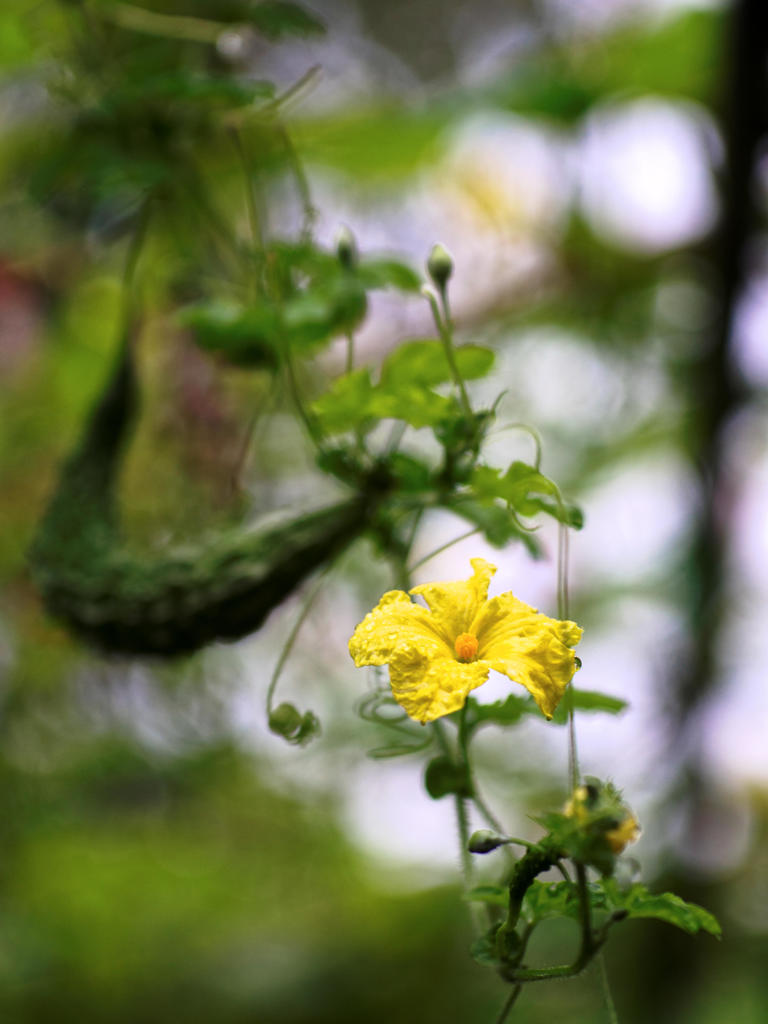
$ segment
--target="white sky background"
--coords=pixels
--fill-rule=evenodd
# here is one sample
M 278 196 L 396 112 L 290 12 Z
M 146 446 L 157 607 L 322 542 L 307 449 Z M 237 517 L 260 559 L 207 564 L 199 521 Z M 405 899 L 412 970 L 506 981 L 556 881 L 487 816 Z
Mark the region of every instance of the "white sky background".
M 577 203 L 597 233 L 627 250 L 656 253 L 695 243 L 709 232 L 718 212 L 713 178 L 720 152 L 716 130 L 702 110 L 690 105 L 648 96 L 639 101 L 614 102 L 595 109 L 574 135 L 499 112 L 476 113 L 446 138 L 441 161 L 383 204 L 371 205 L 369 194 L 319 168 L 312 173 L 321 239 L 329 244 L 339 223 L 350 224 L 363 250 L 388 248 L 421 265 L 433 241 L 442 241 L 455 257 L 452 303 L 459 323 L 500 287 L 523 288 L 528 277 L 545 273 L 569 204 Z M 600 480 L 580 498 L 586 513 L 586 529 L 572 537 L 571 588 L 633 584 L 637 591 L 619 599 L 598 628 L 586 621 L 578 685 L 624 697 L 631 708 L 618 718 L 580 716 L 578 729 L 583 771 L 616 779 L 642 817 L 668 780 L 661 721 L 665 664 L 682 635 L 676 612 L 659 597 L 670 557 L 688 537 L 698 500 L 694 475 L 675 450 L 656 450 Z M 280 632 L 287 633 L 297 608 L 289 606 L 271 619 L 269 629 L 241 645 L 245 684 L 233 716 L 240 734 L 275 760 L 275 769 L 288 785 L 341 788 L 344 820 L 351 836 L 379 862 L 413 866 L 436 861 L 453 871 L 457 855 L 451 802 L 429 800 L 421 784 L 422 757 L 377 761 L 332 752 L 322 740 L 300 751 L 266 733 L 261 700 Z M 761 667 L 768 662 L 768 634 L 763 627 L 768 601 L 768 434 L 765 415 L 755 410 L 734 427 L 735 491 L 730 565 L 734 603 L 722 650 L 723 685 L 702 718 L 702 738 L 711 772 L 725 790 L 768 781 L 768 761 L 763 738 L 768 716 L 768 692 Z M 493 390 L 511 389 L 501 417 L 526 418 L 546 436 L 569 422 L 577 434 L 605 444 L 654 413 L 667 415 L 672 400 L 652 343 L 633 363 L 556 329 L 521 332 L 500 356 Z M 336 592 L 306 624 L 302 643 L 280 686 L 282 696 L 326 714 L 349 714 L 367 679 L 347 661 L 346 638 L 369 607 L 356 607 L 353 597 Z M 552 615 L 556 611 L 553 531 L 546 527 L 547 560 L 533 563 L 519 545 L 500 553 L 473 537 L 432 560 L 417 575 L 418 581 L 466 577 L 469 557 L 481 554 L 500 567 L 491 593 L 509 590 Z M 741 305 L 735 342 L 742 373 L 758 388 L 768 383 L 768 276 L 755 280 Z M 382 297 L 358 340 L 360 359 L 373 358 L 396 340 L 430 331 L 427 305 Z M 533 722 L 514 738 L 520 755 L 566 768 L 565 730 Z M 322 685 L 306 683 L 314 643 L 329 649 L 348 698 L 346 710 L 323 696 Z M 451 516 L 435 514 L 418 537 L 414 556 L 418 557 L 467 528 Z M 513 457 L 530 458 L 530 441 L 523 435 L 494 430 L 487 457 L 499 465 Z M 577 5 L 598 24 L 640 6 L 616 1 Z M 554 475 L 567 464 L 568 454 L 545 443 L 543 468 Z M 497 700 L 514 686 L 498 677 L 475 694 L 480 700 Z M 669 314 L 696 302 L 683 285 L 665 297 Z M 642 6 L 658 14 L 693 3 L 650 0 Z M 655 840 L 650 828 L 638 847 L 640 857 L 653 857 Z M 482 65 L 483 55 L 476 38 L 468 41 L 468 57 Z M 512 820 L 515 827 L 532 834 L 530 823 Z M 350 81 L 366 74 L 358 64 Z

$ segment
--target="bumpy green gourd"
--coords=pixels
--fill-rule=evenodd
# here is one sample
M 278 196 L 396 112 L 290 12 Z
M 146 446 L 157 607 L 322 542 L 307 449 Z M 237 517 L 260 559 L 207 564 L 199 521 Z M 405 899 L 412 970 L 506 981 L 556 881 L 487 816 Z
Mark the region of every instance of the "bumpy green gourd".
M 216 640 L 235 640 L 257 629 L 272 610 L 307 577 L 360 535 L 368 521 L 372 501 L 364 493 L 270 529 L 220 532 L 206 545 L 181 547 L 160 556 L 141 560 L 124 545 L 119 535 L 115 488 L 122 455 L 138 401 L 137 380 L 130 342 L 126 337 L 114 371 L 91 414 L 79 444 L 64 465 L 61 476 L 29 555 L 31 570 L 49 611 L 78 635 L 106 651 L 122 654 L 172 656 L 192 652 Z

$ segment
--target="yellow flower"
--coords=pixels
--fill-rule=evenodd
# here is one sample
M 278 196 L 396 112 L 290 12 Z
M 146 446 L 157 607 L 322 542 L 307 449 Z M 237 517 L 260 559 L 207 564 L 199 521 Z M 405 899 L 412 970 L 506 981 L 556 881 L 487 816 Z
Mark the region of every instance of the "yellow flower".
M 617 827 L 606 832 L 605 837 L 613 853 L 617 855 L 621 853 L 629 843 L 636 841 L 640 834 L 641 829 L 637 820 L 629 811 L 626 816 Z
M 641 832 L 639 823 L 630 808 L 623 802 L 621 794 L 612 783 L 601 783 L 599 779 L 588 778 L 588 784 L 579 786 L 565 805 L 563 811 L 566 816 L 574 819 L 581 827 L 594 829 L 595 825 L 602 825 L 603 829 L 601 838 L 605 840 L 613 854 L 618 855 L 623 852 L 627 845 L 637 840 Z M 605 829 L 606 818 L 612 827 Z
M 413 603 L 404 591 L 389 591 L 357 627 L 348 645 L 356 666 L 388 664 L 393 696 L 412 718 L 424 723 L 462 708 L 470 691 L 485 682 L 492 668 L 527 688 L 546 717 L 550 719 L 576 669 L 573 647 L 578 643 L 583 630 L 573 622 L 550 619 L 508 593 L 487 600 L 488 585 L 497 567 L 477 557 L 470 562 L 475 573 L 466 581 L 417 585 L 409 593 L 423 596 L 429 608 Z

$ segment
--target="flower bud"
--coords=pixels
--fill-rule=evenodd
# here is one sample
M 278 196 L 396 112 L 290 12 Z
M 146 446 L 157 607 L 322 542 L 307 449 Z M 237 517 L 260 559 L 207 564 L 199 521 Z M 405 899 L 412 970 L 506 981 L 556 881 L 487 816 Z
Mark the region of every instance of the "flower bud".
M 358 263 L 358 253 L 356 241 L 354 236 L 350 229 L 345 225 L 341 225 L 336 233 L 335 240 L 335 247 L 337 256 L 340 262 L 345 269 L 351 269 Z
M 433 246 L 427 262 L 427 270 L 432 280 L 440 291 L 443 292 L 453 271 L 453 260 L 450 254 L 442 245 L 438 243 Z
M 481 854 L 489 853 L 508 842 L 507 840 L 488 830 L 483 829 L 473 832 L 468 843 L 468 849 L 470 853 Z

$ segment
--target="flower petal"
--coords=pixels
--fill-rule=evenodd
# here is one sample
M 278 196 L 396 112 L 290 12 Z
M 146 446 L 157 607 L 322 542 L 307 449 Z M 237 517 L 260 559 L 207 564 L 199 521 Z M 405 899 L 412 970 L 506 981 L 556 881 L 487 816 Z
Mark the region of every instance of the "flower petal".
M 409 664 L 416 658 L 432 659 L 449 657 L 452 652 L 443 637 L 430 612 L 412 602 L 404 591 L 389 591 L 383 595 L 377 607 L 372 610 L 356 628 L 349 642 L 349 651 L 357 666 L 390 664 L 394 665 Z
M 581 628 L 573 622 L 552 619 L 520 601 L 509 592 L 489 600 L 479 611 L 471 629 L 479 639 L 479 658 L 489 661 L 493 668 L 527 688 L 545 715 L 551 717 L 576 669 L 575 656 L 571 647 L 578 643 L 582 634 Z
M 486 599 L 489 583 L 496 570 L 495 566 L 481 558 L 475 558 L 470 560 L 474 573 L 470 579 L 452 582 L 424 584 L 413 587 L 409 593 L 423 595 L 430 609 L 443 628 L 446 642 L 452 647 L 457 636 L 470 630 L 470 625 Z
M 394 697 L 410 716 L 416 720 L 425 723 L 460 709 L 465 703 L 468 693 L 487 680 L 491 665 L 486 662 L 462 663 L 448 657 L 436 658 L 415 658 L 409 663 L 390 664 L 390 681 Z

